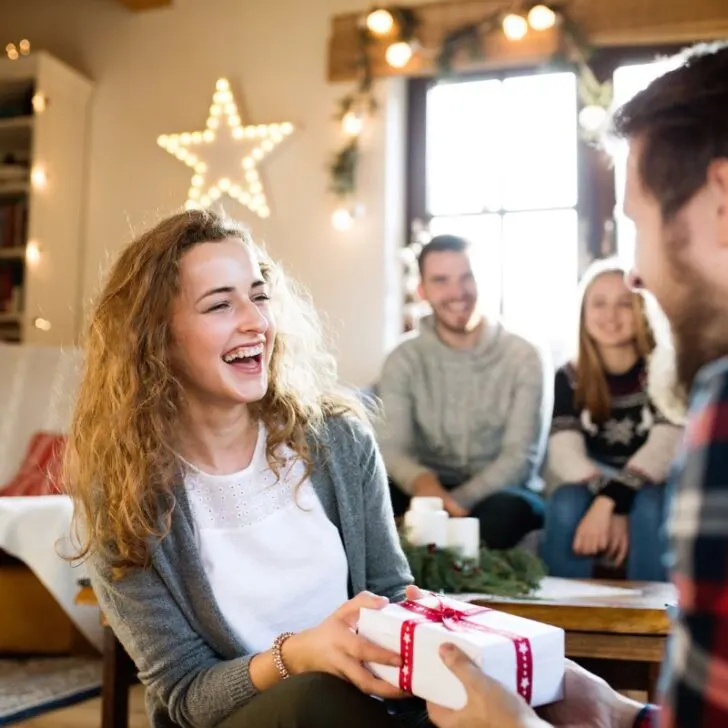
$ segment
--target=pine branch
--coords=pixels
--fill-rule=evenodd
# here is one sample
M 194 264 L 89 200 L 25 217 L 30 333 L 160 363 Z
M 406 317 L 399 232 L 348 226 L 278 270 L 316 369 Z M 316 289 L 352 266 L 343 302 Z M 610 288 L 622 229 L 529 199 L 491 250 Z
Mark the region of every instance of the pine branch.
M 482 593 L 501 596 L 528 596 L 536 589 L 546 574 L 543 562 L 537 557 L 522 549 L 495 551 L 485 547 L 481 548 L 478 561 L 462 559 L 454 550 L 436 548 L 432 546 L 414 546 L 401 535 L 401 544 L 413 574 L 415 585 L 433 592 L 462 593 Z

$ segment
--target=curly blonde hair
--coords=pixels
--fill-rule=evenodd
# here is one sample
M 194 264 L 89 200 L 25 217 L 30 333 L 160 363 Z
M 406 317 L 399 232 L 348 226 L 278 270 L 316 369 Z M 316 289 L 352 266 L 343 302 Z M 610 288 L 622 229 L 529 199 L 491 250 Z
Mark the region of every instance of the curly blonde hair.
M 325 346 L 320 321 L 309 298 L 295 286 L 255 243 L 247 230 L 233 220 L 213 211 L 193 210 L 168 217 L 126 247 L 113 266 L 91 317 L 86 336 L 83 372 L 65 453 L 64 482 L 75 503 L 75 532 L 79 540 L 78 559 L 97 552 L 109 560 L 115 575 L 122 576 L 128 569 L 148 565 L 150 537 L 161 539 L 168 533 L 174 504 L 174 487 L 180 480 L 180 463 L 177 454 L 179 412 L 184 406 L 184 392 L 170 365 L 170 311 L 179 286 L 179 261 L 188 250 L 201 243 L 235 239 L 253 251 L 271 291 L 271 304 L 277 320 L 278 334 L 271 357 L 268 390 L 262 400 L 250 406 L 252 415 L 268 429 L 267 458 L 277 473 L 281 465 L 278 453 L 282 444 L 289 444 L 310 470 L 313 465 L 308 436 L 317 434 L 328 416 L 351 414 L 362 418 L 366 415 L 358 400 L 337 388 L 335 360 Z

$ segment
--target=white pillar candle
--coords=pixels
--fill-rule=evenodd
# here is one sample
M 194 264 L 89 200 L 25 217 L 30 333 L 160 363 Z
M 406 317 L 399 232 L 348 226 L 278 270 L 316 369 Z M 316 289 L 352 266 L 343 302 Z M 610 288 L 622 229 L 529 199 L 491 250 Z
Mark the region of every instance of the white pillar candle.
M 421 512 L 422 511 L 440 511 L 444 509 L 443 499 L 438 497 L 413 497 L 410 501 L 409 510 Z
M 408 541 L 414 546 L 424 546 L 432 544 L 439 548 L 445 548 L 447 543 L 447 528 L 449 516 L 445 510 L 424 510 L 420 511 L 410 510 L 405 513 L 404 519 L 405 531 Z
M 480 528 L 479 519 L 475 518 L 450 518 L 447 523 L 447 547 L 454 550 L 459 553 L 462 558 L 471 559 L 478 559 L 480 547 Z

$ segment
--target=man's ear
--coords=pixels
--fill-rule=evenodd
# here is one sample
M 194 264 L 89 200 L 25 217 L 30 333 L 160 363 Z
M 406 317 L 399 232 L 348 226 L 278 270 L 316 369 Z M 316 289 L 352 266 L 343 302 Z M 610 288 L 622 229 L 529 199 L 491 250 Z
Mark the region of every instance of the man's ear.
M 713 162 L 710 167 L 708 174 L 708 179 L 714 186 L 717 192 L 719 205 L 718 216 L 719 241 L 722 246 L 728 248 L 728 158 L 722 158 Z
M 422 282 L 419 282 L 417 288 L 417 294 L 420 300 L 424 301 L 426 300 L 423 287 Z

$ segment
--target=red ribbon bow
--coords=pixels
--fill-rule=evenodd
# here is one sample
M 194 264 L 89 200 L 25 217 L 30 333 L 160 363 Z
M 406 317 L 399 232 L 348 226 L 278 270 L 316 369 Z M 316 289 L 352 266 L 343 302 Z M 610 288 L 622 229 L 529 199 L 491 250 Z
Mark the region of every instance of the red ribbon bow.
M 415 601 L 406 600 L 398 605 L 423 618 L 405 620 L 402 625 L 400 635 L 400 649 L 402 660 L 399 676 L 400 689 L 412 693 L 414 647 L 415 641 L 414 637 L 416 626 L 427 622 L 441 624 L 450 631 L 468 631 L 473 630 L 502 636 L 513 643 L 516 656 L 516 687 L 519 694 L 530 704 L 532 695 L 533 669 L 533 655 L 530 640 L 522 636 L 508 631 L 475 622 L 467 618 L 475 615 L 495 611 L 484 607 L 476 607 L 466 610 L 462 610 L 446 605 L 439 596 L 432 594 L 437 600 L 437 606 L 431 607 Z

